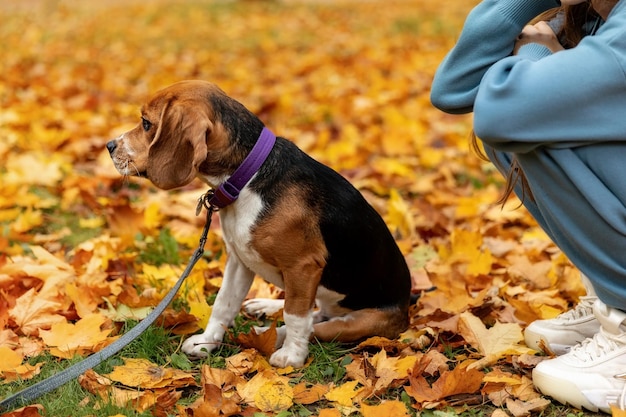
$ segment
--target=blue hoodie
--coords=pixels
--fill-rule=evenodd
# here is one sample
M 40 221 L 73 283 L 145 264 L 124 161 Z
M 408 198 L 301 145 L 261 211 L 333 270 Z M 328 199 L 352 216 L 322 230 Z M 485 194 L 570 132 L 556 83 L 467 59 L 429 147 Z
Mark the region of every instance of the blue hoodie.
M 522 46 L 514 57 L 510 55 L 516 39 L 527 22 L 541 13 L 558 5 L 557 0 L 485 0 L 476 6 L 468 16 L 457 44 L 448 54 L 437 71 L 432 85 L 431 100 L 441 110 L 455 114 L 474 112 L 474 131 L 483 142 L 490 158 L 508 167 L 514 154 L 529 182 L 535 200 L 524 198 L 524 204 L 555 242 L 581 271 L 587 275 L 601 300 L 613 307 L 626 311 L 626 0 L 620 0 L 595 35 L 586 37 L 574 48 L 554 53 L 544 46 L 532 43 Z

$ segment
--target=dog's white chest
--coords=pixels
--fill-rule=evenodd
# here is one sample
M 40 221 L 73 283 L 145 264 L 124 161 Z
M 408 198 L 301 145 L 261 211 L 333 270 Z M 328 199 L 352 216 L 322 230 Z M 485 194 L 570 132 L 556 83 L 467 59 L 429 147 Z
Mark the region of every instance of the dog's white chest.
M 283 281 L 280 273 L 277 268 L 264 262 L 259 253 L 252 248 L 251 243 L 251 231 L 255 224 L 263 207 L 263 203 L 261 199 L 257 194 L 244 189 L 235 203 L 236 206 L 227 208 L 219 211 L 221 227 L 229 256 L 235 256 L 246 266 L 258 275 L 275 285 L 281 288 L 283 287 Z

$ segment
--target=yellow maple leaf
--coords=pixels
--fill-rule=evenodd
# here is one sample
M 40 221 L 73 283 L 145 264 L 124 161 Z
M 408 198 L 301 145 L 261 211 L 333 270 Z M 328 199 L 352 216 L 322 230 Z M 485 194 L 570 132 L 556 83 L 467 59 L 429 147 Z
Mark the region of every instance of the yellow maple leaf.
M 151 389 L 169 387 L 182 387 L 191 385 L 195 385 L 195 380 L 192 374 L 173 368 L 159 366 L 145 359 L 129 358 L 124 358 L 124 365 L 115 366 L 113 371 L 106 376 L 113 381 L 121 383 L 129 387 L 133 387 L 145 389 Z
M 255 371 L 262 371 L 272 369 L 272 367 L 262 355 L 255 349 L 245 349 L 239 353 L 226 358 L 226 368 L 237 375 L 243 375 Z
M 254 396 L 254 403 L 256 407 L 265 412 L 277 412 L 289 409 L 293 404 L 293 388 L 288 384 L 288 380 L 275 379 L 260 386 Z
M 81 319 L 74 324 L 63 322 L 56 323 L 51 326 L 50 330 L 40 330 L 40 336 L 47 345 L 51 347 L 50 352 L 54 355 L 61 358 L 70 359 L 76 354 L 84 354 L 94 352 L 105 343 L 115 339 L 107 337 L 113 329 L 100 329 L 107 319 L 102 314 L 94 313 Z
M 353 403 L 353 398 L 359 393 L 360 389 L 355 389 L 359 381 L 348 381 L 339 386 L 332 389 L 323 396 L 328 400 L 334 402 L 343 407 L 352 407 Z
M 470 345 L 478 350 L 485 357 L 480 360 L 472 364 L 467 368 L 481 368 L 493 363 L 505 355 L 529 353 L 533 350 L 519 343 L 523 341 L 522 329 L 518 323 L 502 323 L 498 322 L 492 327 L 488 329 L 479 318 L 468 312 L 465 312 L 460 315 L 459 324 L 459 332 Z
M 454 229 L 451 234 L 450 239 L 450 248 L 440 247 L 439 252 L 441 259 L 450 264 L 459 262 L 467 264 L 467 272 L 471 275 L 487 274 L 490 272 L 493 258 L 489 249 L 483 246 L 483 238 L 481 232 L 458 229 Z
M 0 346 L 0 357 L 3 359 L 0 362 L 0 376 L 5 371 L 15 368 L 21 364 L 24 356 L 11 349 L 7 346 Z
M 0 373 L 0 376 L 4 379 L 3 383 L 9 383 L 17 381 L 22 381 L 31 379 L 40 374 L 41 369 L 44 364 L 43 362 L 39 362 L 38 364 L 32 365 L 25 363 L 18 366 L 13 369 L 9 369 Z
M 405 356 L 404 358 L 392 357 L 388 357 L 386 350 L 383 349 L 372 357 L 371 364 L 375 367 L 377 379 L 374 388 L 376 392 L 386 389 L 390 386 L 393 381 L 407 379 L 408 377 L 408 371 L 413 368 L 417 359 L 417 356 Z
M 195 296 L 193 300 L 188 300 L 188 302 L 190 309 L 189 313 L 194 316 L 198 319 L 198 326 L 202 328 L 206 328 L 207 324 L 212 313 L 212 307 L 207 303 L 206 298 L 197 299 Z
M 96 311 L 100 300 L 94 298 L 90 296 L 89 292 L 84 291 L 80 288 L 74 283 L 69 283 L 65 285 L 65 292 L 68 297 L 73 301 L 76 311 L 79 317 L 85 317 L 91 314 Z
M 289 384 L 289 378 L 279 375 L 271 369 L 267 369 L 260 371 L 256 374 L 248 381 L 238 383 L 236 387 L 237 392 L 244 402 L 252 405 L 256 405 L 257 394 L 261 388 L 267 384 Z M 293 398 L 293 392 L 291 392 L 291 398 Z M 280 399 L 276 400 L 280 402 Z
M 31 288 L 16 300 L 16 304 L 9 312 L 10 317 L 12 317 L 19 329 L 26 335 L 36 335 L 44 329 L 49 329 L 53 324 L 66 322 L 66 318 L 58 314 L 61 304 L 56 302 L 47 300 L 39 296 L 35 289 Z
M 39 374 L 42 366 L 43 362 L 38 363 L 34 365 L 31 365 L 27 363 L 23 364 L 22 363 L 24 356 L 18 352 L 11 349 L 7 346 L 0 346 L 0 358 L 3 358 L 0 362 L 0 379 L 2 379 L 4 383 L 8 383 L 18 380 L 25 380 L 30 379 Z

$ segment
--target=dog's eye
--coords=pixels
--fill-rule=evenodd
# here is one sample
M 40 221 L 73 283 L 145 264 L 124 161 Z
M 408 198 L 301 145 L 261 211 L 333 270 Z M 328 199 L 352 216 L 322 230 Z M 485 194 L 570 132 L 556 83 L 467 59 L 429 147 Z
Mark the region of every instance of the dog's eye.
M 142 118 L 142 126 L 143 128 L 146 132 L 149 131 L 152 126 L 152 123 L 148 120 L 143 117 Z

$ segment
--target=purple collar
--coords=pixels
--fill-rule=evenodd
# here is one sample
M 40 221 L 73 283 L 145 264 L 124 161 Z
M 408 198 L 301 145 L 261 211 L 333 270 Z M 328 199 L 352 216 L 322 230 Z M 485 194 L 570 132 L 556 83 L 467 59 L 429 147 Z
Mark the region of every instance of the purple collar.
M 275 144 L 276 138 L 274 134 L 268 129 L 264 127 L 256 143 L 251 151 L 242 163 L 230 177 L 216 189 L 214 194 L 208 202 L 213 206 L 219 208 L 223 208 L 234 202 L 238 197 L 241 191 L 258 170 L 266 159 Z

